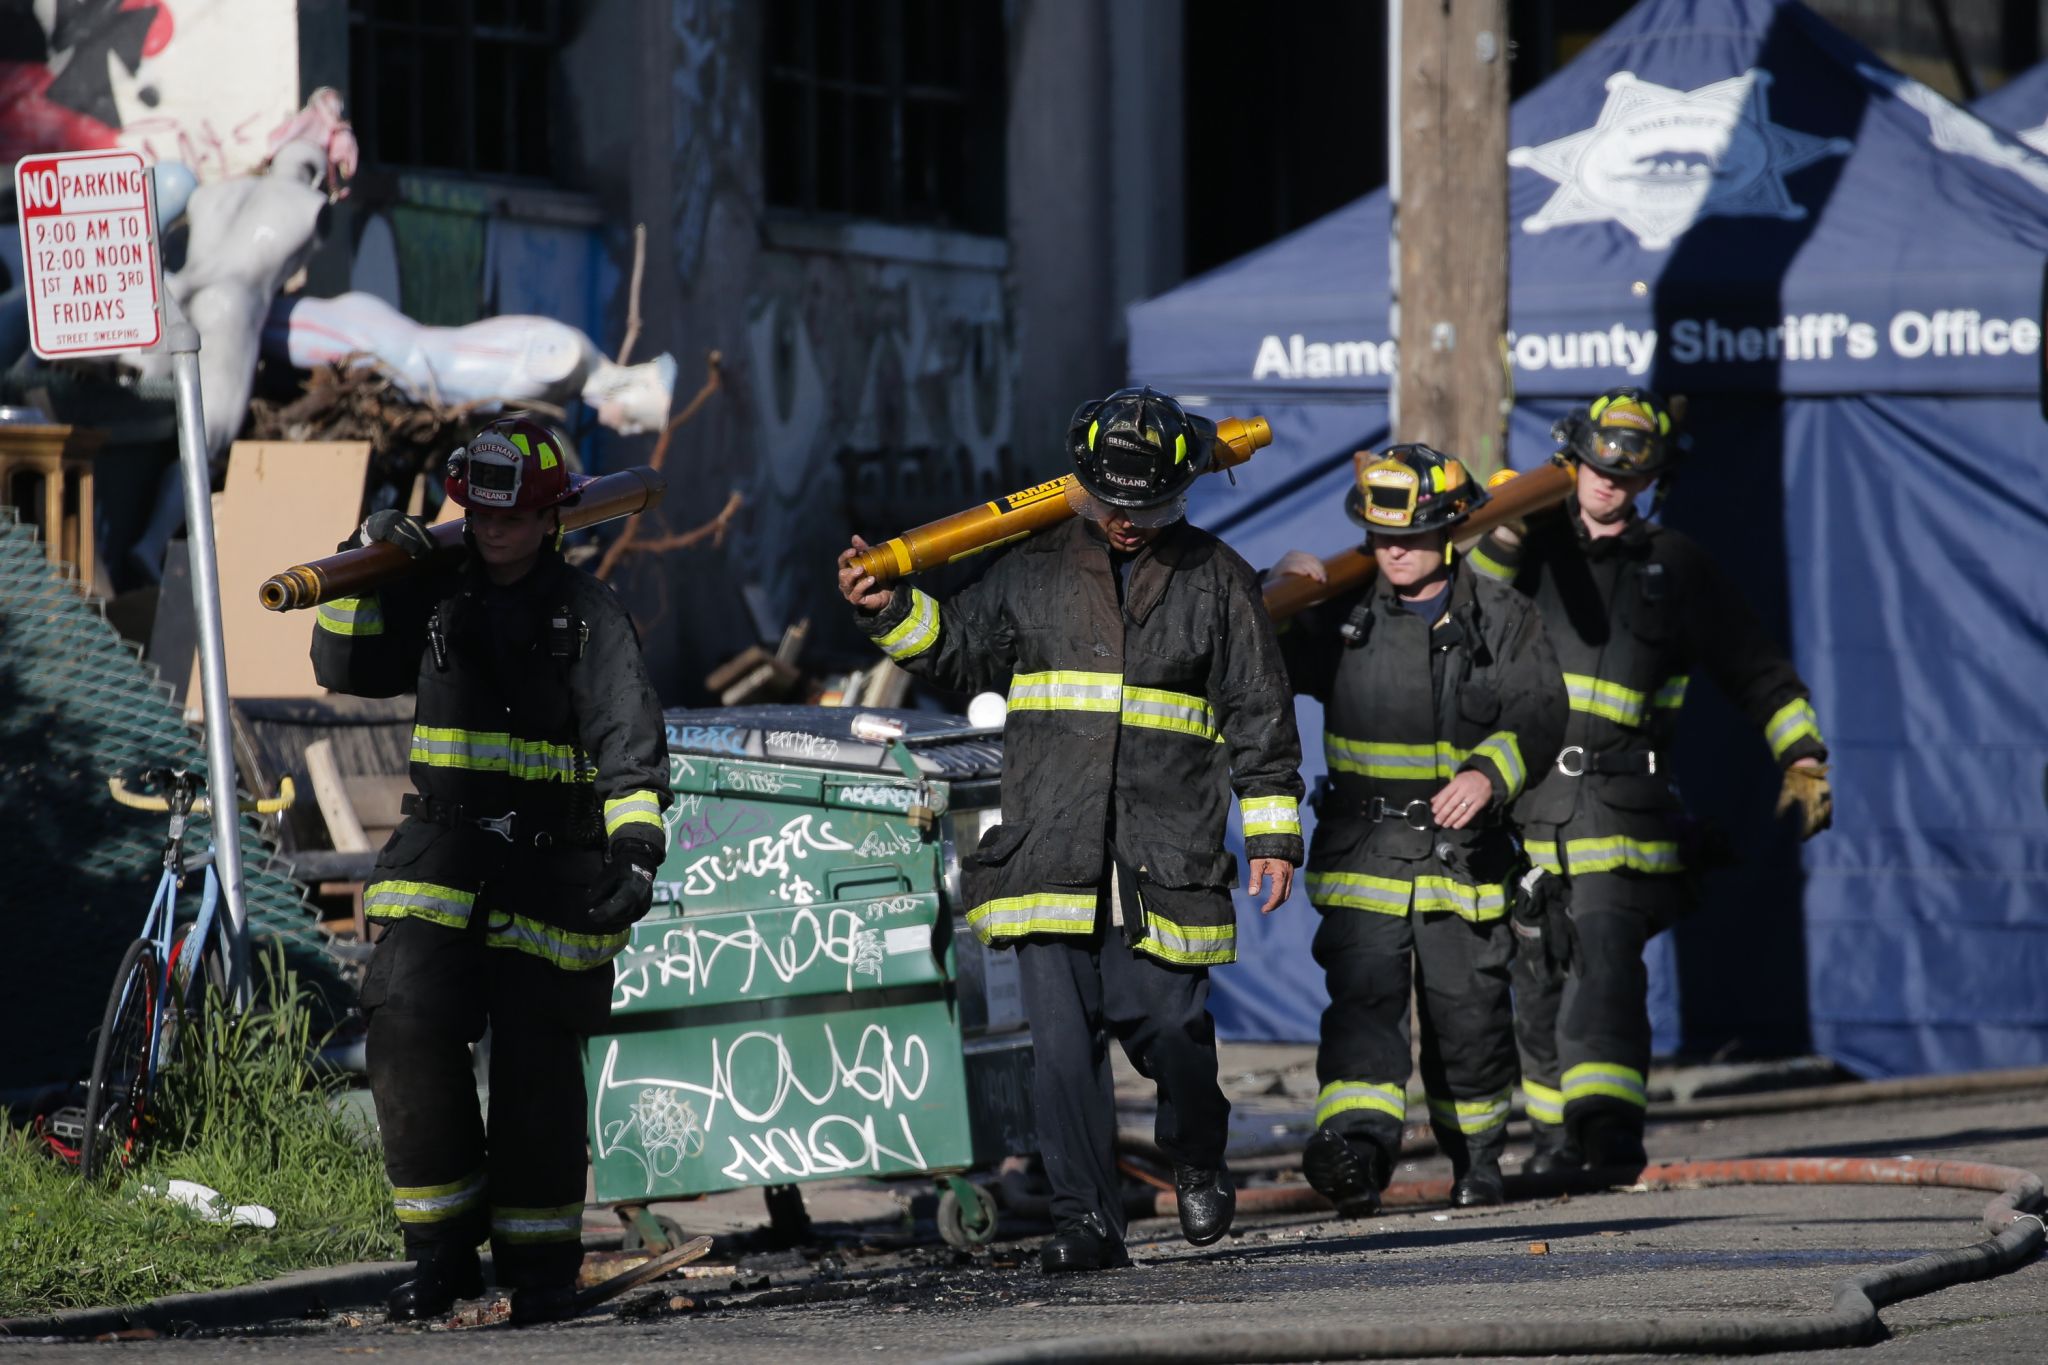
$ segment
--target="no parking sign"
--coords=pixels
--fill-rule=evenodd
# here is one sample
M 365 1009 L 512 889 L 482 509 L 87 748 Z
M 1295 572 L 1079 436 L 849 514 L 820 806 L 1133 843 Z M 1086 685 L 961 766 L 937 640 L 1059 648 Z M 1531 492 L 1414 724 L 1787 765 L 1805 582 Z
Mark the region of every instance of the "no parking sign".
M 17 162 L 15 177 L 33 351 L 47 359 L 111 354 L 153 347 L 161 337 L 158 256 L 151 179 L 139 153 L 117 150 L 34 155 Z

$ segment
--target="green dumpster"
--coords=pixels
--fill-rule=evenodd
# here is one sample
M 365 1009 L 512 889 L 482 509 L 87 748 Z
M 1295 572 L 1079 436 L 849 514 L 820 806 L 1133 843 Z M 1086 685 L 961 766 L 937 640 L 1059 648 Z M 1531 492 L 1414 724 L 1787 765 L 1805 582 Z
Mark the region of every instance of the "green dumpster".
M 994 1232 L 993 1202 L 958 1174 L 1034 1148 L 1029 1049 L 1012 955 L 985 952 L 959 916 L 957 854 L 997 819 L 1000 738 L 949 716 L 796 706 L 669 712 L 667 726 L 675 804 L 667 814 L 670 853 L 656 881 L 655 906 L 616 961 L 610 1032 L 591 1040 L 587 1075 L 596 1198 L 632 1215 L 649 1202 L 750 1186 L 770 1189 L 846 1177 L 940 1177 L 939 1229 L 956 1245 L 986 1241 Z

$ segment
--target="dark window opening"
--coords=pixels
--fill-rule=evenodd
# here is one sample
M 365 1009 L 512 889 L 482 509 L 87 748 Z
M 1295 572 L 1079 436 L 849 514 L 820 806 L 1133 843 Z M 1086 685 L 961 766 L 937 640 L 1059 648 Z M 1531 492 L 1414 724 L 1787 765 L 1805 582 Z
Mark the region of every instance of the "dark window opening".
M 564 0 L 352 0 L 350 11 L 351 114 L 367 165 L 540 179 L 551 178 L 555 168 L 552 114 L 561 98 L 555 57 L 565 40 Z
M 764 150 L 767 200 L 774 207 L 999 235 L 1004 232 L 1004 33 L 1002 0 L 772 0 L 765 17 Z

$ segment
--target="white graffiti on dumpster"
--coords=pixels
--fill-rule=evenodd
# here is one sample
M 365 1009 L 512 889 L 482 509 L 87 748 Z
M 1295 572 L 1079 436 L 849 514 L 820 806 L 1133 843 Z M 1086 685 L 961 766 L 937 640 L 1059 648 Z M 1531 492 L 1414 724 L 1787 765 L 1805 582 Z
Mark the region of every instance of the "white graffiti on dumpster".
M 806 905 L 786 919 L 779 931 L 772 922 L 781 916 L 771 911 L 766 930 L 749 914 L 743 927 L 732 927 L 730 919 L 721 917 L 721 927 L 692 925 L 687 919 L 666 930 L 658 942 L 633 944 L 615 960 L 614 1010 L 628 1007 L 654 993 L 678 990 L 690 998 L 718 987 L 736 998 L 747 997 L 759 986 L 789 985 L 823 962 L 844 967 L 844 988 L 852 991 L 856 974 L 881 979 L 879 932 L 865 926 L 862 912 L 851 908 L 819 909 Z
M 682 896 L 707 896 L 738 880 L 771 877 L 788 878 L 794 870 L 791 864 L 808 858 L 812 852 L 851 852 L 853 847 L 833 834 L 830 821 L 820 821 L 807 812 L 788 821 L 777 834 L 753 837 L 738 847 L 722 848 L 696 859 L 686 868 L 681 889 Z
M 710 1041 L 711 1075 L 703 1083 L 658 1076 L 629 1078 L 617 1076 L 620 1041 L 610 1042 L 594 1093 L 597 1157 L 629 1156 L 645 1169 L 649 1193 L 680 1166 L 675 1154 L 693 1154 L 676 1144 L 679 1113 L 695 1119 L 695 1106 L 680 1096 L 698 1096 L 705 1108 L 701 1131 L 709 1141 L 723 1135 L 729 1159 L 720 1171 L 725 1179 L 745 1183 L 770 1183 L 848 1174 L 925 1169 L 925 1159 L 902 1106 L 921 1100 L 932 1078 L 931 1054 L 924 1037 L 913 1034 L 898 1041 L 885 1023 L 865 1023 L 849 1057 L 830 1024 L 822 1025 L 825 1065 L 812 1064 L 807 1078 L 782 1035 L 757 1029 Z M 605 1120 L 605 1098 L 621 1090 L 638 1093 L 626 1119 Z M 815 1112 L 808 1122 L 777 1122 L 792 1107 Z M 721 1108 L 742 1131 L 719 1134 Z M 679 1096 L 674 1105 L 649 1100 L 657 1090 Z M 869 1113 L 845 1112 L 866 1106 Z

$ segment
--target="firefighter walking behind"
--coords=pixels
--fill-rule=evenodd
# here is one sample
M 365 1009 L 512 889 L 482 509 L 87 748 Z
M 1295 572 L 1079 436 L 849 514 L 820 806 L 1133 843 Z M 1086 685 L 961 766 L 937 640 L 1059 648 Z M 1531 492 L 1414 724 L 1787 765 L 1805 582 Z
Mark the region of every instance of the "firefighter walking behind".
M 1825 745 L 1805 686 L 1733 587 L 1695 541 L 1636 514 L 1636 498 L 1671 471 L 1677 449 L 1671 414 L 1654 393 L 1624 387 L 1610 391 L 1558 425 L 1559 459 L 1575 469 L 1575 492 L 1560 510 L 1494 532 L 1473 554 L 1474 567 L 1532 597 L 1558 657 L 1571 710 L 1562 748 L 1546 759 L 1516 811 L 1533 861 L 1550 875 L 1517 912 L 1523 948 L 1515 964 L 1517 1029 L 1536 1151 L 1527 1169 L 1536 1174 L 1592 1166 L 1641 1169 L 1650 1044 L 1643 946 L 1693 907 L 1696 887 L 1686 865 L 1689 825 L 1672 781 L 1672 743 L 1693 670 L 1703 670 L 1756 723 L 1784 773 L 1778 812 L 1796 812 L 1805 838 L 1827 827 L 1831 817 Z
M 1107 1039 L 1114 1035 L 1137 1070 L 1158 1085 L 1157 1142 L 1173 1161 L 1181 1225 L 1192 1244 L 1208 1245 L 1228 1231 L 1236 1200 L 1224 1159 L 1228 1104 L 1218 1085 L 1213 1023 L 1207 1010 L 1209 968 L 1235 959 L 1234 860 L 1222 844 L 1232 788 L 1239 799 L 1251 867 L 1246 890 L 1269 912 L 1285 900 L 1301 857 L 1299 750 L 1283 667 L 1253 570 L 1217 540 L 1181 520 L 1186 490 L 1210 463 L 1212 443 L 1171 399 L 1150 390 L 1124 390 L 1079 409 L 1069 429 L 1080 516 L 1003 551 L 976 583 L 942 601 L 912 588 L 881 589 L 852 562 L 863 541 L 840 557 L 839 586 L 882 651 L 917 676 L 950 690 L 1008 689 L 1001 821 L 964 862 L 969 920 L 985 944 L 1015 947 L 1035 1055 L 1034 1099 L 1057 1231 L 1040 1250 L 1044 1271 L 1088 1271 L 1127 1264 Z
M 405 819 L 381 852 L 364 900 L 366 916 L 383 927 L 360 996 L 368 1022 L 368 1069 L 398 1216 L 416 1273 L 389 1297 L 393 1320 L 428 1319 L 483 1291 L 477 1246 L 488 1238 L 517 1323 L 552 1320 L 573 1311 L 586 1177 L 583 1045 L 608 1017 L 612 960 L 647 909 L 667 838 L 661 812 L 670 801 L 663 720 L 629 617 L 607 588 L 560 557 L 559 509 L 577 495 L 556 433 L 521 417 L 495 421 L 449 459 L 446 493 L 467 510 L 467 558 L 453 571 L 423 573 L 319 608 L 312 651 L 317 679 L 332 690 L 380 698 L 418 692 Z M 346 545 L 388 540 L 423 558 L 433 550 L 421 521 L 380 511 Z M 469 1048 L 490 1029 L 490 1114 L 481 1113 Z
M 1460 461 L 1421 444 L 1359 454 L 1345 510 L 1367 531 L 1377 579 L 1289 621 L 1280 638 L 1295 690 L 1324 702 L 1327 785 L 1321 791 L 1306 884 L 1321 918 L 1312 947 L 1331 994 L 1319 1040 L 1317 1127 L 1302 1156 L 1307 1180 L 1347 1217 L 1376 1212 L 1400 1149 L 1412 1055 L 1409 1028 L 1411 989 L 1420 1026 L 1420 1064 L 1432 1127 L 1454 1168 L 1453 1202 L 1461 1206 L 1497 1204 L 1504 1199 L 1500 1160 L 1517 1068 L 1511 1020 L 1509 903 L 1523 866 L 1504 814 L 1528 781 L 1529 765 L 1556 751 L 1565 722 L 1564 690 L 1540 618 L 1520 596 L 1473 572 L 1451 547 L 1452 530 L 1489 499 Z M 1296 550 L 1273 570 L 1322 578 L 1321 562 Z

